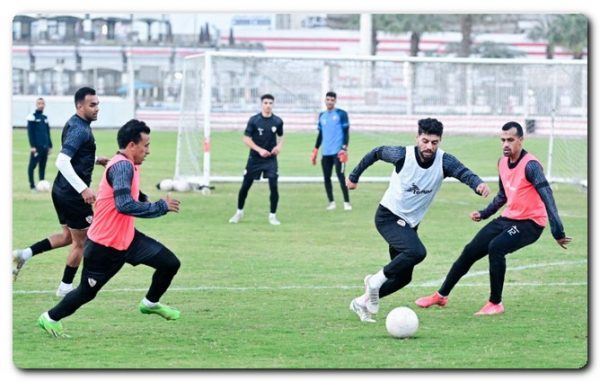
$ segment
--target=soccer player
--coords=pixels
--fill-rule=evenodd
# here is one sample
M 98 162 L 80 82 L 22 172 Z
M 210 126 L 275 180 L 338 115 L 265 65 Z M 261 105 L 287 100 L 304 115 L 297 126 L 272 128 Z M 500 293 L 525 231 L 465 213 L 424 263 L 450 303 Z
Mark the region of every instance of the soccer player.
M 148 292 L 139 305 L 140 312 L 146 314 L 157 314 L 168 320 L 178 320 L 181 312 L 158 301 L 166 291 L 180 266 L 178 258 L 164 245 L 135 229 L 135 217 L 152 218 L 162 216 L 169 212 L 178 212 L 180 202 L 167 196 L 155 203 L 149 202 L 146 195 L 140 191 L 140 168 L 146 156 L 150 154 L 150 129 L 144 122 L 133 119 L 129 121 L 119 129 L 117 136 L 119 151 L 107 164 L 100 183 L 96 202 L 94 219 L 88 231 L 88 239 L 85 244 L 83 268 L 79 286 L 67 295 L 54 307 L 40 316 L 37 324 L 52 336 L 58 337 L 65 336 L 61 321 L 72 314 L 83 305 L 93 300 L 99 291 L 122 267 L 126 263 L 133 265 L 144 264 L 155 269 Z
M 335 166 L 336 173 L 342 192 L 344 200 L 344 210 L 351 210 L 352 207 L 350 203 L 348 189 L 345 182 L 345 177 L 344 173 L 345 165 L 348 159 L 347 151 L 349 140 L 349 120 L 347 112 L 336 107 L 337 94 L 332 91 L 328 91 L 325 98 L 326 111 L 322 111 L 319 115 L 318 126 L 318 136 L 311 157 L 312 164 L 316 166 L 316 160 L 319 148 L 323 144 L 322 153 L 321 164 L 323 172 L 325 189 L 329 203 L 326 210 L 334 210 L 336 207 L 332 190 L 331 176 L 333 167 Z
M 251 117 L 248 121 L 244 134 L 243 141 L 250 149 L 242 184 L 238 195 L 237 212 L 229 219 L 229 223 L 237 224 L 244 216 L 244 207 L 248 192 L 254 181 L 260 179 L 261 175 L 268 179 L 270 191 L 270 212 L 267 221 L 272 225 L 281 225 L 276 215 L 279 197 L 278 188 L 278 164 L 277 157 L 281 150 L 283 142 L 283 120 L 272 112 L 274 100 L 273 94 L 263 94 L 261 98 L 261 112 Z
M 30 148 L 30 156 L 28 168 L 28 178 L 31 192 L 36 192 L 34 180 L 34 169 L 39 165 L 38 169 L 39 173 L 39 181 L 45 180 L 45 173 L 48 155 L 50 154 L 52 148 L 52 144 L 49 125 L 47 116 L 43 113 L 45 108 L 45 99 L 40 97 L 36 101 L 36 111 L 30 114 L 27 118 L 27 129 Z
M 434 305 L 445 306 L 451 291 L 461 278 L 475 262 L 488 255 L 491 293 L 488 301 L 475 315 L 494 315 L 503 313 L 502 294 L 506 269 L 506 256 L 538 240 L 549 219 L 553 237 L 564 250 L 572 239 L 566 236 L 555 203 L 552 191 L 544 175 L 542 166 L 535 156 L 523 149 L 523 128 L 519 123 L 512 121 L 503 125 L 501 136 L 503 155 L 498 161 L 499 181 L 499 192 L 485 209 L 471 212 L 470 218 L 476 222 L 487 219 L 497 212 L 501 207 L 506 206 L 501 215 L 484 226 L 464 248 L 461 254 L 451 267 L 441 288 L 432 295 L 417 299 L 415 303 L 420 307 L 426 308 Z
M 95 201 L 95 195 L 90 186 L 94 164 L 105 165 L 109 160 L 104 157 L 96 157 L 96 145 L 91 126 L 91 122 L 97 120 L 99 109 L 99 100 L 95 90 L 89 87 L 82 87 L 76 91 L 74 98 L 76 113 L 68 120 L 63 129 L 61 139 L 62 146 L 56 161 L 56 165 L 59 171 L 53 184 L 52 193 L 52 199 L 62 231 L 40 241 L 25 249 L 13 251 L 13 276 L 14 280 L 23 266 L 32 256 L 57 248 L 72 245 L 67 261 L 61 282 L 56 292 L 57 296 L 62 297 L 73 289 L 72 283 L 81 261 L 87 230 L 92 220 L 92 205 Z
M 362 173 L 378 159 L 393 164 L 394 168 L 388 187 L 381 200 L 375 216 L 375 224 L 378 231 L 388 244 L 391 261 L 378 271 L 364 278 L 365 293 L 351 301 L 350 308 L 364 322 L 374 322 L 373 315 L 379 311 L 379 299 L 396 292 L 410 283 L 414 267 L 426 258 L 426 250 L 417 233 L 418 226 L 429 208 L 445 177 L 453 177 L 468 186 L 481 196 L 487 197 L 489 193 L 489 186 L 455 157 L 439 148 L 442 140 L 443 124 L 436 119 L 429 118 L 419 120 L 415 146 L 383 146 L 375 148 L 364 157 L 348 177 L 347 184 L 349 189 L 355 189 Z

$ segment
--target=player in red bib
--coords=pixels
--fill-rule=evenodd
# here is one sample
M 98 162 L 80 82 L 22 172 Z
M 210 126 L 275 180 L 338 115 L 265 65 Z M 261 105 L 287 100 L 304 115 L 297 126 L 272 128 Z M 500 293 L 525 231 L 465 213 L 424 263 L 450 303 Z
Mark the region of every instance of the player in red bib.
M 126 263 L 133 265 L 144 264 L 155 269 L 149 289 L 139 305 L 140 312 L 147 314 L 157 314 L 168 320 L 178 320 L 181 312 L 158 301 L 167 290 L 180 265 L 178 258 L 161 243 L 136 230 L 134 224 L 135 217 L 152 218 L 179 211 L 179 201 L 172 199 L 168 196 L 156 202 L 149 202 L 146 195 L 140 191 L 140 167 L 145 158 L 150 152 L 150 128 L 143 122 L 133 119 L 120 128 L 117 138 L 119 151 L 108 163 L 102 177 L 96 198 L 94 218 L 89 230 L 83 253 L 84 259 L 80 285 L 69 293 L 53 308 L 41 315 L 38 320 L 38 325 L 52 336 L 64 336 L 61 319 L 70 316 L 82 306 L 94 299 L 99 291 L 122 267 Z
M 425 308 L 435 305 L 443 306 L 447 304 L 449 293 L 475 262 L 489 254 L 489 269 L 491 290 L 489 300 L 475 315 L 493 315 L 503 313 L 502 294 L 506 269 L 505 256 L 537 241 L 549 219 L 553 237 L 562 248 L 566 249 L 571 238 L 566 236 L 560 219 L 551 188 L 544 175 L 542 166 L 537 158 L 522 148 L 523 138 L 523 128 L 518 122 L 508 122 L 502 128 L 501 138 L 503 154 L 498 163 L 499 177 L 499 193 L 484 210 L 471 212 L 471 219 L 477 222 L 488 218 L 498 211 L 502 206 L 506 205 L 500 217 L 496 218 L 481 229 L 469 244 L 465 246 L 462 253 L 452 266 L 441 288 L 432 295 L 420 298 L 415 301 L 418 306 Z

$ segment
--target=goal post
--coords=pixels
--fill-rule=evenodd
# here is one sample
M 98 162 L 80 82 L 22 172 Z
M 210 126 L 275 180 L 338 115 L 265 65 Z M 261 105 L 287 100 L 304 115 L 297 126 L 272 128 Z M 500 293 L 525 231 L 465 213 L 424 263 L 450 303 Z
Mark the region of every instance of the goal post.
M 211 132 L 236 129 L 241 133 L 249 117 L 260 110 L 258 99 L 262 93 L 272 93 L 277 100 L 276 114 L 284 119 L 286 131 L 316 131 L 317 116 L 322 109 L 325 91 L 332 90 L 338 92 L 338 103 L 349 112 L 352 132 L 414 132 L 419 119 L 429 117 L 441 118 L 445 126 L 444 135 L 487 135 L 497 137 L 501 126 L 511 119 L 520 122 L 529 135 L 547 137 L 549 141 L 546 169 L 550 180 L 573 183 L 587 183 L 587 62 L 575 60 L 496 59 L 371 56 L 321 56 L 248 52 L 212 51 L 185 57 L 181 92 L 175 170 L 175 178 L 201 187 L 209 186 L 214 182 L 241 181 L 241 170 L 235 171 L 223 161 L 232 158 L 217 152 L 218 160 L 211 153 Z M 285 173 L 279 178 L 281 182 L 322 182 L 322 176 L 312 176 L 307 172 Z M 365 177 L 360 181 L 388 181 L 387 177 Z M 497 180 L 497 173 L 482 173 L 486 179 Z
M 551 105 L 550 120 L 551 126 L 548 145 L 548 155 L 546 173 L 549 182 L 575 184 L 587 190 L 588 166 L 588 145 L 587 134 L 576 134 L 574 129 L 570 131 L 559 131 L 557 126 L 561 125 L 577 123 L 577 120 L 565 116 L 562 108 L 574 98 L 576 103 L 586 105 L 580 109 L 587 122 L 587 107 L 586 100 L 588 93 L 582 89 L 587 88 L 587 71 L 574 70 L 570 67 L 554 66 L 549 78 L 551 85 Z M 581 91 L 577 92 L 572 89 L 564 89 L 558 88 L 563 81 L 579 83 Z
M 210 186 L 210 163 L 211 147 L 210 134 L 211 130 L 210 125 L 211 98 L 210 93 L 212 87 L 211 58 L 209 54 L 201 60 L 200 65 L 194 60 L 184 60 L 178 129 L 175 171 L 174 180 L 186 182 L 201 187 Z

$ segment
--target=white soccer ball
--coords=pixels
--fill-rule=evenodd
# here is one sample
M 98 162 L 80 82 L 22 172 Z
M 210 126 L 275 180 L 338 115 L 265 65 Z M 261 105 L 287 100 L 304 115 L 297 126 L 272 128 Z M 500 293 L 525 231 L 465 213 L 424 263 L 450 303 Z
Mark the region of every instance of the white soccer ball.
M 36 190 L 40 192 L 47 192 L 49 191 L 51 187 L 49 182 L 46 180 L 40 180 L 36 186 Z
M 159 189 L 162 191 L 172 191 L 174 187 L 174 183 L 173 180 L 169 179 L 163 179 L 159 184 Z
M 419 321 L 415 312 L 411 309 L 407 307 L 397 307 L 388 313 L 386 320 L 386 329 L 390 335 L 396 338 L 406 338 L 414 336 L 418 329 Z
M 173 183 L 173 187 L 175 191 L 180 192 L 186 192 L 190 191 L 191 188 L 189 183 L 187 181 L 183 180 L 175 180 Z

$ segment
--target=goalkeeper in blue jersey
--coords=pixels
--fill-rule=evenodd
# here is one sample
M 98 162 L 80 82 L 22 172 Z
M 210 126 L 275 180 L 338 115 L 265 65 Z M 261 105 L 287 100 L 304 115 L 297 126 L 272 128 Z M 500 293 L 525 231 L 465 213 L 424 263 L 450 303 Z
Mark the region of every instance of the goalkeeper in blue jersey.
M 344 210 L 352 210 L 349 198 L 348 189 L 345 183 L 345 177 L 344 173 L 345 165 L 348 159 L 347 150 L 349 139 L 349 120 L 347 112 L 341 109 L 335 107 L 337 96 L 335 92 L 330 91 L 326 93 L 325 101 L 326 109 L 319 114 L 318 125 L 318 136 L 311 157 L 312 164 L 316 166 L 316 161 L 319 148 L 322 146 L 322 155 L 321 164 L 323 172 L 325 189 L 329 203 L 326 210 L 332 210 L 336 208 L 336 204 L 333 196 L 331 176 L 335 165 L 336 174 L 343 194 L 344 202 Z

